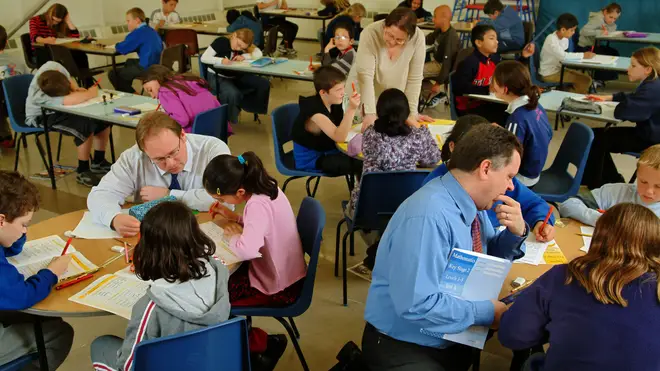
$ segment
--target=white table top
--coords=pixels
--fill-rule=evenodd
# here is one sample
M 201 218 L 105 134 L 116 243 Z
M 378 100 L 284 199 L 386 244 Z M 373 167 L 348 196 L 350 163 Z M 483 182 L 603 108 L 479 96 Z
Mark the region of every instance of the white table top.
M 606 36 L 600 35 L 596 36 L 596 40 L 599 41 L 627 42 L 630 43 L 653 44 L 660 44 L 660 33 L 648 33 L 647 32 L 648 36 L 644 38 L 629 38 L 622 35 L 610 36 L 611 35 Z
M 291 59 L 282 63 L 268 65 L 264 67 L 256 67 L 244 62 L 239 62 L 227 65 L 208 66 L 214 69 L 222 71 L 223 70 L 244 72 L 258 75 L 271 76 L 291 79 L 309 81 L 313 81 L 313 73 L 308 69 L 310 61 L 296 60 Z
M 630 57 L 617 57 L 616 62 L 608 64 L 592 63 L 589 59 L 577 60 L 566 60 L 561 63 L 564 67 L 584 69 L 607 70 L 615 71 L 620 72 L 626 72 L 630 64 Z

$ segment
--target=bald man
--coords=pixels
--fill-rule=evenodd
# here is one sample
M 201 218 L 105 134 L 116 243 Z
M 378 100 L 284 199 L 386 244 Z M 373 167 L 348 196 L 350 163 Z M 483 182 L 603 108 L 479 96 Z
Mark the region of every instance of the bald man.
M 460 43 L 458 35 L 455 29 L 451 26 L 452 12 L 448 5 L 442 5 L 435 8 L 433 19 L 435 31 L 426 36 L 426 45 L 433 45 L 432 55 L 433 60 L 424 64 L 424 78 L 428 78 L 434 80 L 439 83 L 443 83 L 451 70 L 454 56 L 458 51 L 460 47 Z

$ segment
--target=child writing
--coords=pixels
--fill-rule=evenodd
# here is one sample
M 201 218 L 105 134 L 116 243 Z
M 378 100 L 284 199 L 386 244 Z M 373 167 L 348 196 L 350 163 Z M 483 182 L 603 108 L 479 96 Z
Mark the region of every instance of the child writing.
M 322 58 L 322 65 L 335 67 L 339 70 L 347 77 L 355 58 L 356 52 L 352 45 L 354 41 L 353 36 L 353 27 L 349 24 L 340 24 L 335 27 L 335 35 L 326 46 Z
M 213 257 L 217 246 L 200 228 L 196 218 L 188 207 L 179 201 L 160 203 L 148 211 L 140 226 L 140 239 L 134 250 L 133 261 L 136 275 L 143 280 L 153 282 L 147 292 L 133 307 L 131 318 L 127 326 L 125 339 L 110 335 L 101 336 L 91 343 L 91 358 L 95 370 L 104 371 L 110 369 L 122 371 L 132 371 L 136 347 L 141 341 L 163 337 L 194 330 L 220 323 L 228 319 L 230 311 L 229 297 L 227 287 L 229 273 L 226 267 Z
M 180 15 L 176 12 L 176 8 L 178 4 L 178 0 L 162 0 L 162 8 L 157 9 L 153 11 L 149 19 L 151 27 L 156 30 L 160 28 L 168 25 L 177 24 L 181 22 Z
M 589 20 L 587 24 L 583 26 L 579 33 L 579 39 L 576 50 L 579 52 L 592 51 L 597 54 L 604 55 L 619 56 L 619 52 L 614 48 L 608 45 L 602 45 L 602 43 L 596 43 L 596 36 L 602 35 L 606 36 L 616 31 L 617 27 L 616 22 L 621 15 L 622 9 L 620 5 L 616 3 L 611 3 L 599 11 L 595 12 L 589 13 Z M 593 74 L 596 86 L 602 86 L 602 81 L 609 80 L 616 80 L 618 77 L 618 72 L 614 71 L 595 70 Z
M 592 95 L 587 98 L 596 101 L 613 101 L 618 103 L 614 111 L 615 118 L 636 123 L 635 127 L 594 128 L 594 139 L 587 162 L 582 183 L 591 189 L 597 188 L 607 183 L 623 183 L 623 178 L 618 172 L 612 158 L 611 153 L 640 152 L 649 147 L 660 142 L 660 78 L 660 50 L 654 47 L 647 47 L 635 51 L 632 55 L 630 65 L 627 70 L 629 81 L 641 83 L 632 94 L 620 92 L 613 95 Z
M 58 281 L 58 277 L 64 274 L 71 259 L 70 254 L 55 258 L 48 266 L 30 277 L 25 277 L 6 259 L 20 254 L 26 241 L 27 226 L 39 207 L 39 193 L 36 187 L 16 172 L 12 172 L 1 170 L 0 176 L 0 311 L 26 310 L 46 298 Z M 18 358 L 37 351 L 34 328 L 34 319 L 29 316 L 12 315 L 5 311 L 0 322 L 0 364 L 4 365 Z M 57 369 L 63 362 L 71 349 L 74 333 L 72 327 L 60 318 L 41 319 L 48 363 L 51 369 Z M 35 361 L 28 368 L 39 370 L 39 362 Z
M 241 107 L 245 106 L 243 90 L 254 89 L 249 99 L 257 107 L 256 112 L 263 113 L 267 112 L 270 88 L 270 83 L 265 78 L 248 73 L 236 73 L 229 71 L 218 72 L 209 67 L 209 82 L 212 89 L 217 91 L 220 100 L 228 105 L 228 116 L 230 125 L 238 123 Z M 218 37 L 206 50 L 201 57 L 202 63 L 211 66 L 229 65 L 233 63 L 260 58 L 263 54 L 254 44 L 254 34 L 250 29 L 242 28 L 232 33 L 229 37 Z
M 499 340 L 503 346 L 515 350 L 535 347 L 549 342 L 550 352 L 532 355 L 535 367 L 525 369 L 550 370 L 563 370 L 578 369 L 582 371 L 611 370 L 656 370 L 660 362 L 660 353 L 651 350 L 660 348 L 660 339 L 656 336 L 660 328 L 660 319 L 657 315 L 659 303 L 660 245 L 660 220 L 647 207 L 631 204 L 620 204 L 611 208 L 598 220 L 588 253 L 565 264 L 555 265 L 521 293 L 510 308 L 502 315 L 498 333 Z
M 124 41 L 118 43 L 114 46 L 118 53 L 125 55 L 130 53 L 137 52 L 139 59 L 127 59 L 124 66 L 110 71 L 108 75 L 110 81 L 117 90 L 134 94 L 135 91 L 132 86 L 133 80 L 138 77 L 149 67 L 160 62 L 160 58 L 163 48 L 163 43 L 159 34 L 145 23 L 145 13 L 139 8 L 132 8 L 126 12 L 126 22 L 129 32 Z
M 562 216 L 578 220 L 583 223 L 594 226 L 602 214 L 602 210 L 606 210 L 619 203 L 632 203 L 645 206 L 660 217 L 660 144 L 649 147 L 643 151 L 637 163 L 637 178 L 635 184 L 625 183 L 606 184 L 599 188 L 591 191 L 587 197 L 578 196 L 569 199 L 559 205 L 559 211 Z
M 239 228 L 225 227 L 225 233 L 231 235 L 229 248 L 245 261 L 229 280 L 230 302 L 232 306 L 286 306 L 296 301 L 300 293 L 307 269 L 294 213 L 286 196 L 279 188 L 276 180 L 269 175 L 259 158 L 251 151 L 238 156 L 221 155 L 214 158 L 205 169 L 203 176 L 204 187 L 210 195 L 218 201 L 211 208 L 211 216 L 219 215 L 232 222 L 242 225 L 242 232 Z M 249 334 L 251 352 L 264 354 L 273 353 L 272 342 L 286 342 L 286 337 L 279 341 L 281 335 L 267 335 L 264 331 L 253 327 Z M 236 214 L 221 203 L 233 205 L 245 204 L 243 216 Z M 268 356 L 276 364 L 284 349 Z
M 538 181 L 547 157 L 549 144 L 552 138 L 552 131 L 547 114 L 539 102 L 541 91 L 539 87 L 532 85 L 529 69 L 518 61 L 504 61 L 497 65 L 493 77 L 492 89 L 496 97 L 508 103 L 506 111 L 509 115 L 506 122 L 505 127 L 517 136 L 524 149 L 520 167 L 516 178 L 527 187 L 533 187 Z
M 331 66 L 323 66 L 314 71 L 314 84 L 316 95 L 308 97 L 299 97 L 299 104 L 300 113 L 295 120 L 292 131 L 294 157 L 296 168 L 303 170 L 318 171 L 335 175 L 355 175 L 360 176 L 362 172 L 362 162 L 341 153 L 336 147 L 336 142 L 345 142 L 351 127 L 354 115 L 360 103 L 360 95 L 353 91 L 350 98 L 347 111 L 343 113 L 342 104 L 345 93 L 344 88 L 345 75 L 337 69 Z
M 544 81 L 551 82 L 559 82 L 561 75 L 561 65 L 564 60 L 575 59 L 573 60 L 590 59 L 596 55 L 592 52 L 588 51 L 581 53 L 574 53 L 566 52 L 569 46 L 569 41 L 576 31 L 578 21 L 576 17 L 569 13 L 564 13 L 559 16 L 556 23 L 556 27 L 557 31 L 552 33 L 547 36 L 543 45 L 540 56 L 540 63 L 539 74 L 543 77 Z M 572 83 L 574 91 L 581 94 L 586 94 L 588 93 L 592 83 L 591 77 L 585 73 L 573 69 L 565 68 L 563 81 L 567 83 Z
M 483 9 L 490 20 L 485 23 L 492 24 L 497 33 L 499 42 L 498 49 L 498 53 L 522 49 L 525 41 L 525 36 L 523 23 L 519 16 L 517 11 L 512 6 L 506 6 L 499 0 L 488 0 Z
M 158 99 L 164 111 L 179 123 L 185 132 L 191 133 L 195 117 L 199 113 L 221 106 L 216 97 L 208 90 L 208 83 L 204 80 L 196 76 L 177 74 L 168 68 L 161 65 L 152 65 L 146 72 L 143 85 L 145 90 L 150 94 L 152 98 Z
M 260 21 L 256 19 L 252 13 L 246 10 L 241 12 L 235 9 L 228 9 L 226 16 L 226 20 L 229 25 L 227 28 L 227 32 L 232 33 L 243 28 L 247 28 L 251 30 L 253 34 L 253 44 L 260 48 L 264 48 L 263 29 Z

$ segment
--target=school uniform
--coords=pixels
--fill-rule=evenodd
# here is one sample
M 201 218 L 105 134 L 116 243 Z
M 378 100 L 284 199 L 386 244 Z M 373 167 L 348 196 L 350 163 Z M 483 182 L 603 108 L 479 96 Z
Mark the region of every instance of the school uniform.
M 133 59 L 127 59 L 124 66 L 116 70 L 111 70 L 108 74 L 109 79 L 115 88 L 120 91 L 131 93 L 136 93 L 132 86 L 133 80 L 141 75 L 147 69 L 152 65 L 160 63 L 160 57 L 163 50 L 163 45 L 162 40 L 158 33 L 144 22 L 127 35 L 124 41 L 116 44 L 115 48 L 118 53 L 125 55 L 134 52 L 138 52 L 139 60 Z
M 488 19 L 481 23 L 492 25 L 496 31 L 498 39 L 498 53 L 509 52 L 507 51 L 519 50 L 524 47 L 525 37 L 523 23 L 518 14 L 511 6 L 505 6 L 499 16 L 494 20 Z
M 577 53 L 567 52 L 569 45 L 569 38 L 559 39 L 556 32 L 553 32 L 546 37 L 540 55 L 540 60 L 539 73 L 545 82 L 559 82 L 561 78 L 561 68 L 563 60 L 582 60 L 585 53 Z M 581 94 L 587 94 L 592 83 L 591 77 L 585 73 L 569 68 L 564 68 L 564 83 L 572 83 L 574 91 Z
M 51 271 L 47 269 L 42 269 L 34 275 L 26 278 L 6 259 L 18 255 L 22 252 L 27 237 L 24 235 L 9 247 L 0 247 L 0 318 L 0 364 L 5 364 L 23 356 L 37 351 L 36 341 L 34 331 L 34 316 L 12 312 L 29 308 L 43 300 L 48 296 L 58 280 L 57 276 Z M 72 327 L 60 318 L 41 318 L 48 362 L 50 368 L 54 370 L 62 364 L 71 349 L 74 333 Z M 25 368 L 25 370 L 39 370 L 39 362 L 35 361 Z
M 340 71 L 347 77 L 355 60 L 357 54 L 355 50 L 351 45 L 346 50 L 342 51 L 336 47 L 331 49 L 330 51 L 326 53 L 324 51 L 322 58 L 322 66 L 331 66 L 336 68 Z
M 362 162 L 341 153 L 336 147 L 336 142 L 321 131 L 318 135 L 311 133 L 306 129 L 306 124 L 310 118 L 316 114 L 321 114 L 327 117 L 337 127 L 341 124 L 344 114 L 341 104 L 331 105 L 330 112 L 325 106 L 319 94 L 309 97 L 299 97 L 300 114 L 296 117 L 291 133 L 294 144 L 294 159 L 296 168 L 301 170 L 322 172 L 334 175 L 346 175 L 355 174 L 359 176 L 362 171 Z
M 549 144 L 552 138 L 552 131 L 547 114 L 544 109 L 539 103 L 535 109 L 528 109 L 526 106 L 529 100 L 527 96 L 521 96 L 509 104 L 506 111 L 510 114 L 504 127 L 516 135 L 523 147 L 523 154 L 519 171 L 516 177 L 521 183 L 528 187 L 532 187 L 539 181 L 548 153 Z
M 44 14 L 32 17 L 29 22 L 29 32 L 32 45 L 32 49 L 34 57 L 34 61 L 39 68 L 48 61 L 52 59 L 49 49 L 46 47 L 38 47 L 34 46 L 37 37 L 47 38 L 48 37 L 56 37 L 79 38 L 81 37 L 80 32 L 76 29 L 72 30 L 67 27 L 64 34 L 59 33 L 48 25 Z M 81 68 L 89 68 L 89 63 L 87 55 L 83 52 L 75 50 L 70 51 L 77 66 Z
M 618 171 L 610 153 L 641 152 L 652 145 L 660 143 L 660 99 L 660 79 L 654 79 L 646 78 L 633 93 L 617 93 L 613 95 L 613 101 L 618 102 L 614 112 L 614 117 L 621 120 L 636 122 L 635 127 L 624 127 L 594 128 L 594 139 L 587 162 L 582 183 L 591 189 L 597 188 L 607 183 L 620 183 L 624 182 Z

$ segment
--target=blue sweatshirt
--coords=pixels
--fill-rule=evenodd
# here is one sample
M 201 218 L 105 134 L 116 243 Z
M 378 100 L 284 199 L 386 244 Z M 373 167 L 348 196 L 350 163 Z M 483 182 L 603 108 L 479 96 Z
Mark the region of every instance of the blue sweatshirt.
M 514 190 L 505 192 L 505 195 L 515 200 L 520 204 L 524 220 L 532 229 L 538 221 L 543 221 L 549 210 L 548 204 L 534 192 L 514 178 L 513 180 Z M 447 165 L 443 163 L 431 172 L 425 179 L 422 186 L 435 178 L 445 175 L 448 171 Z M 498 201 L 487 213 L 493 227 L 498 228 L 500 224 L 495 212 L 495 206 L 501 202 Z M 555 222 L 554 215 L 550 215 L 549 224 L 554 225 Z
M 233 23 L 227 27 L 227 31 L 231 33 L 235 32 L 239 29 L 246 28 L 250 29 L 254 33 L 254 38 L 253 43 L 261 49 L 263 49 L 263 29 L 261 23 L 253 20 L 245 16 L 239 16 Z
M 547 114 L 541 105 L 537 105 L 536 109 L 530 110 L 524 106 L 527 102 L 527 95 L 512 102 L 507 110 L 510 114 L 505 124 L 505 128 L 516 135 L 523 147 L 523 154 L 519 171 L 520 174 L 531 179 L 535 179 L 539 177 L 548 155 L 548 147 L 553 135 Z
M 617 93 L 613 95 L 613 101 L 619 102 L 614 111 L 614 117 L 618 119 L 635 122 L 638 136 L 650 144 L 655 144 L 660 143 L 660 98 L 660 78 L 653 79 L 647 78 L 637 88 L 635 92 L 631 93 Z
M 47 269 L 40 270 L 37 274 L 25 279 L 12 264 L 7 261 L 7 257 L 15 256 L 21 253 L 26 240 L 26 234 L 19 238 L 10 248 L 1 248 L 2 252 L 0 256 L 0 310 L 22 310 L 33 306 L 47 297 L 58 280 L 56 275 Z
M 487 19 L 479 23 L 492 25 L 495 29 L 497 34 L 499 43 L 498 48 L 498 52 L 503 52 L 513 50 L 519 50 L 524 47 L 525 37 L 523 24 L 517 12 L 511 6 L 505 6 L 500 15 L 494 20 Z
M 627 308 L 616 304 L 601 304 L 575 280 L 570 284 L 565 284 L 567 265 L 556 265 L 520 294 L 513 305 L 502 315 L 498 336 L 500 343 L 507 348 L 518 350 L 549 342 L 550 346 L 542 370 L 583 371 L 660 370 L 660 339 L 657 335 L 660 331 L 660 307 L 657 294 L 657 281 L 653 275 L 648 274 L 634 280 L 622 288 L 622 295 L 628 302 Z
M 134 52 L 138 53 L 140 66 L 146 69 L 152 65 L 160 63 L 160 59 L 163 48 L 163 42 L 158 32 L 151 28 L 146 23 L 142 23 L 139 27 L 132 31 L 126 36 L 125 40 L 115 45 L 115 48 L 120 54 L 125 55 Z

